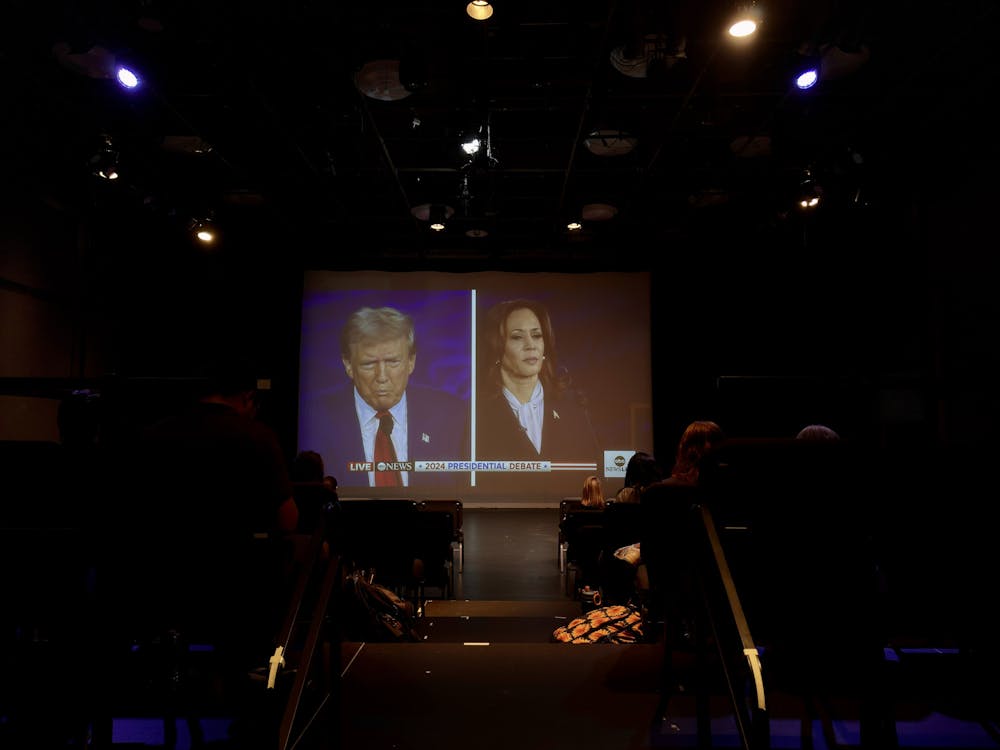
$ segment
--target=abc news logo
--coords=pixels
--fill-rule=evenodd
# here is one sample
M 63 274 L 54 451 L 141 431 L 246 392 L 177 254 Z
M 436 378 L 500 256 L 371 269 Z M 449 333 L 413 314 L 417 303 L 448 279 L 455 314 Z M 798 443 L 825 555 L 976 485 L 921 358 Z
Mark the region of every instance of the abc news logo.
M 348 472 L 368 472 L 377 471 L 381 472 L 410 471 L 414 471 L 414 465 L 412 461 L 381 462 L 361 461 L 348 463 Z
M 605 477 L 624 477 L 627 467 L 628 461 L 635 452 L 634 450 L 606 450 L 604 453 L 604 467 Z

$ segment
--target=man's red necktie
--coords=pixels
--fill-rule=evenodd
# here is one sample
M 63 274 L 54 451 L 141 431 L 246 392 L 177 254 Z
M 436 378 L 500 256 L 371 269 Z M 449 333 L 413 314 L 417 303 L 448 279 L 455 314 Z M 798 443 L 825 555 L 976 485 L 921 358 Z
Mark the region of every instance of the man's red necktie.
M 380 422 L 375 438 L 374 452 L 375 472 L 375 486 L 401 486 L 402 484 L 400 472 L 395 470 L 385 470 L 381 471 L 377 468 L 381 462 L 397 462 L 396 454 L 390 437 L 393 427 L 393 420 L 391 414 L 387 411 L 379 411 L 376 415 Z

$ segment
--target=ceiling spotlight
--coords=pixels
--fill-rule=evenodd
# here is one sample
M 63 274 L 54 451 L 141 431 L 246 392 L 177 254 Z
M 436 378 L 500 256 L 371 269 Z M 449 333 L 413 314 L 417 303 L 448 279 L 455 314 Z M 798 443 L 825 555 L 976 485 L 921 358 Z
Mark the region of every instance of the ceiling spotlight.
M 424 222 L 429 222 L 430 229 L 436 232 L 443 231 L 446 227 L 446 222 L 455 214 L 455 210 L 451 205 L 432 203 L 424 203 L 411 207 L 411 214 L 417 219 Z
M 119 166 L 119 153 L 114 147 L 110 136 L 104 136 L 102 145 L 100 149 L 89 161 L 93 175 L 105 180 L 112 181 L 119 179 L 120 175 Z
M 484 21 L 490 18 L 493 14 L 493 8 L 491 4 L 488 0 L 472 0 L 466 7 L 467 14 L 473 19 L 479 21 Z
M 580 231 L 582 228 L 582 224 L 578 221 L 571 221 L 567 223 L 566 227 L 568 231 L 573 232 Z
M 429 215 L 430 229 L 436 232 L 443 231 L 446 227 L 446 222 L 447 214 L 445 205 L 435 204 L 430 207 Z
M 820 79 L 820 62 L 818 57 L 813 55 L 802 55 L 796 65 L 794 81 L 797 89 L 802 90 L 807 90 L 813 87 Z
M 728 30 L 729 35 L 735 38 L 744 38 L 754 34 L 761 20 L 761 14 L 760 10 L 755 2 L 740 2 L 737 7 L 735 16 L 733 17 Z
M 479 152 L 482 144 L 480 139 L 474 135 L 463 140 L 461 144 L 461 148 L 464 153 L 471 156 Z
M 410 96 L 412 92 L 403 85 L 400 78 L 400 59 L 377 59 L 365 63 L 355 75 L 355 85 L 367 97 L 381 101 L 396 101 Z
M 211 219 L 206 218 L 204 219 L 196 219 L 192 221 L 189 228 L 193 239 L 200 245 L 206 247 L 212 246 L 218 241 L 219 235 L 218 229 Z
M 814 68 L 811 68 L 799 74 L 795 79 L 795 84 L 798 89 L 802 90 L 806 90 L 813 87 L 818 82 L 819 78 L 818 70 Z
M 140 78 L 131 68 L 121 65 L 116 68 L 115 77 L 119 84 L 124 88 L 130 90 L 136 89 L 140 83 Z
M 807 211 L 813 210 L 819 206 L 821 202 L 823 191 L 821 186 L 815 181 L 810 170 L 805 170 L 803 177 L 800 183 L 796 200 L 796 204 L 800 210 Z

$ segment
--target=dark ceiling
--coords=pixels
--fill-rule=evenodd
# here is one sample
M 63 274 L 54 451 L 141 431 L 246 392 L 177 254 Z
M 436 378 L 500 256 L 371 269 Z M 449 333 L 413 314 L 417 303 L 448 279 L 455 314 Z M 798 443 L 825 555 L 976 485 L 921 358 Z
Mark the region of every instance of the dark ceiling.
M 8 25 L 3 57 L 13 104 L 2 123 L 7 160 L 47 203 L 84 216 L 124 210 L 151 226 L 186 229 L 192 218 L 213 215 L 230 237 L 251 236 L 262 226 L 288 232 L 288 246 L 309 247 L 310 263 L 333 266 L 349 253 L 357 264 L 392 257 L 565 257 L 687 241 L 701 232 L 726 225 L 760 233 L 797 220 L 793 197 L 807 169 L 823 188 L 829 217 L 869 209 L 898 184 L 974 170 L 986 139 L 997 68 L 988 29 L 996 20 L 996 3 L 938 3 L 933 10 L 900 2 L 759 0 L 764 20 L 755 38 L 735 44 L 723 32 L 734 2 L 707 0 L 613 2 L 496 0 L 494 17 L 482 23 L 467 18 L 462 0 L 264 3 L 137 0 L 38 3 L 16 0 L 7 5 Z M 87 164 L 106 134 L 121 154 L 122 180 L 98 185 Z M 808 93 L 791 89 L 791 64 L 808 48 L 824 55 L 824 78 Z M 143 72 L 144 86 L 128 94 L 104 76 L 109 60 L 133 63 Z M 461 154 L 457 139 L 469 129 L 479 130 L 489 150 L 474 159 Z M 432 233 L 423 217 L 434 204 L 454 210 L 445 232 Z M 566 223 L 583 217 L 583 230 L 568 234 Z

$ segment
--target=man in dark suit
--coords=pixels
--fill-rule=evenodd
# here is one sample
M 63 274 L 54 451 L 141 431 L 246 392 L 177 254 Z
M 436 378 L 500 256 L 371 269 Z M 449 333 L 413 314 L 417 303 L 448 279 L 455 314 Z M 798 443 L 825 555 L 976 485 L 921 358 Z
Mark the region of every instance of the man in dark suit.
M 469 407 L 465 400 L 451 393 L 408 383 L 417 361 L 413 319 L 408 315 L 392 307 L 364 307 L 351 314 L 342 330 L 340 344 L 343 365 L 354 386 L 320 396 L 304 412 L 300 429 L 300 448 L 319 451 L 341 487 L 362 486 L 408 487 L 414 486 L 456 489 L 460 474 L 441 472 L 416 472 L 407 468 L 416 461 L 469 459 Z M 378 442 L 388 438 L 396 462 L 380 463 Z

